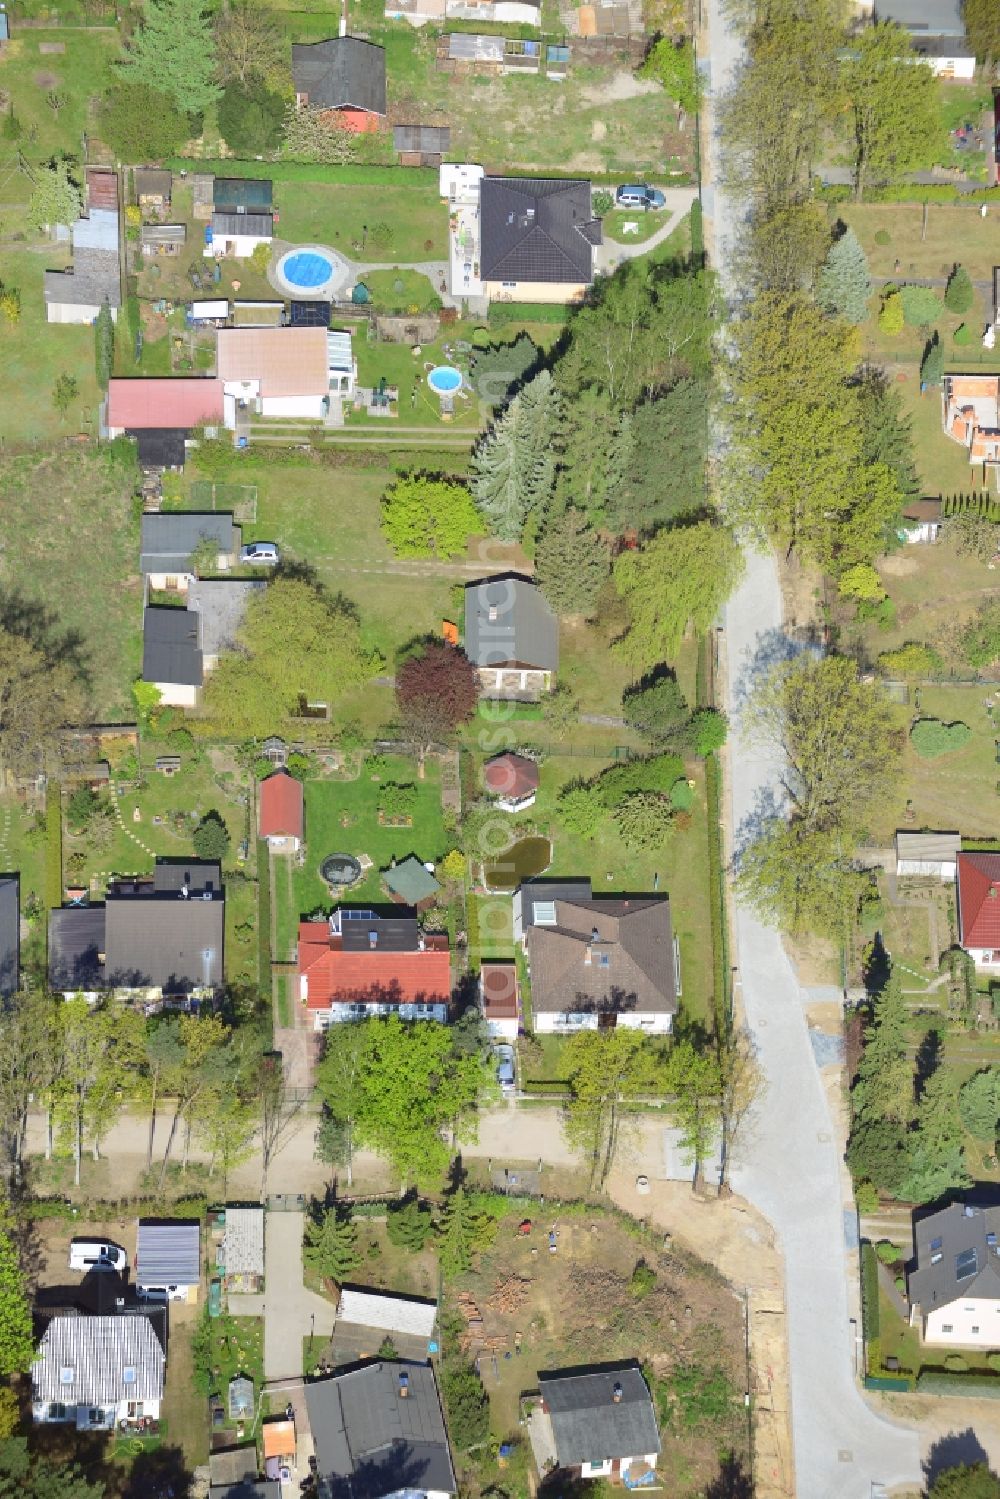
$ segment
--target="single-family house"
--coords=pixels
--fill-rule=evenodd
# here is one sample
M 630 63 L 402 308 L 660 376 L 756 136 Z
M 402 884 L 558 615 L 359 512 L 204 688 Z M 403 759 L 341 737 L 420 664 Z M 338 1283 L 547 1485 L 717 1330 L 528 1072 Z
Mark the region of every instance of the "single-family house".
M 139 1219 L 136 1246 L 135 1281 L 138 1291 L 145 1295 L 165 1296 L 167 1300 L 197 1302 L 201 1278 L 201 1248 L 199 1221 Z
M 328 333 L 321 328 L 222 328 L 217 335 L 217 370 L 225 392 L 225 426 L 234 430 L 239 414 L 254 413 L 269 417 L 283 417 L 322 421 L 329 409 Z
M 209 1482 L 208 1499 L 280 1499 L 281 1485 L 279 1480 L 260 1479 L 256 1443 L 251 1442 L 237 1447 L 212 1450 L 209 1455 Z
M 914 52 L 938 77 L 971 81 L 975 78 L 976 56 L 968 41 L 962 13 L 961 0 L 875 0 L 873 20 L 894 22 L 907 33 Z
M 156 687 L 162 703 L 169 706 L 192 707 L 197 705 L 204 679 L 203 659 L 199 641 L 199 620 L 194 610 L 169 607 L 149 606 L 143 611 L 143 651 L 142 680 Z
M 565 1034 L 580 1030 L 622 1026 L 659 1034 L 670 1033 L 680 993 L 678 948 L 672 931 L 668 896 L 593 897 L 588 882 L 535 880 L 523 883 L 514 895 L 514 933 L 527 952 L 534 1024 L 536 1032 Z
M 957 832 L 913 832 L 897 831 L 896 836 L 896 877 L 914 877 L 934 879 L 944 882 L 954 882 L 956 878 L 957 859 L 961 848 L 961 835 Z
M 229 512 L 173 511 L 169 512 L 144 513 L 141 518 L 140 541 L 140 570 L 150 589 L 187 593 L 197 574 L 192 561 L 196 552 L 203 550 L 207 557 L 209 543 L 215 548 L 212 561 L 213 569 L 222 572 L 234 566 L 240 545 L 240 534 Z
M 940 498 L 925 498 L 909 501 L 903 506 L 900 535 L 907 544 L 932 544 L 938 540 L 943 520 L 943 504 Z
M 484 295 L 490 299 L 556 303 L 582 301 L 595 277 L 594 251 L 602 242 L 601 222 L 592 212 L 590 181 L 578 179 L 483 177 L 480 184 L 479 275 Z
M 942 381 L 942 402 L 943 426 L 947 435 L 968 448 L 970 465 L 981 466 L 985 481 L 991 469 L 995 477 L 1000 470 L 1000 374 L 946 374 Z
M 20 988 L 20 928 L 19 873 L 0 874 L 0 999 L 6 999 Z
M 47 322 L 65 324 L 92 324 L 106 303 L 115 322 L 121 306 L 121 277 L 117 250 L 84 247 L 74 250 L 72 267 L 62 271 L 46 270 L 42 279 Z
M 1000 969 L 1000 853 L 958 852 L 956 856 L 957 910 L 960 944 L 972 957 L 977 968 Z
M 551 1439 L 546 1445 L 555 1452 L 557 1467 L 583 1479 L 607 1478 L 622 1480 L 628 1489 L 648 1485 L 654 1472 L 661 1444 L 653 1403 L 640 1367 L 635 1363 L 622 1363 L 538 1374 L 543 1420 L 547 1419 Z
M 520 812 L 534 804 L 539 784 L 539 767 L 537 762 L 525 756 L 511 752 L 505 752 L 486 762 L 483 773 L 485 789 L 501 810 Z
M 165 212 L 170 209 L 172 197 L 172 173 L 167 169 L 137 168 L 134 173 L 134 186 L 137 202 L 141 208 L 159 213 Z
M 216 378 L 179 376 L 175 377 L 111 377 L 106 403 L 105 426 L 109 437 L 146 430 L 180 430 L 186 432 L 202 426 L 211 431 L 223 424 L 223 384 Z
M 225 895 L 219 863 L 194 859 L 174 861 L 157 860 L 152 878 L 114 880 L 103 903 L 66 905 L 49 911 L 49 983 L 52 990 L 68 998 L 81 993 L 90 1000 L 111 992 L 152 1005 L 167 999 L 193 1000 L 212 997 L 222 983 L 224 967 Z
M 907 1284 L 911 1325 L 919 1327 L 925 1343 L 938 1346 L 997 1347 L 1000 1333 L 1000 1206 L 980 1206 L 956 1201 L 939 1210 L 913 1219 L 914 1267 L 908 1271 Z
M 321 110 L 324 120 L 332 126 L 356 133 L 365 133 L 379 129 L 387 111 L 385 49 L 375 44 L 352 36 L 339 36 L 316 43 L 292 45 L 292 73 L 298 106 Z
M 493 697 L 536 700 L 551 689 L 558 664 L 558 622 L 540 589 L 528 579 L 507 575 L 467 585 L 465 592 L 465 616 L 464 649 L 477 670 L 481 694 Z
M 263 1284 L 265 1269 L 265 1210 L 261 1205 L 226 1206 L 222 1250 L 222 1264 L 224 1281 L 227 1291 L 244 1292 L 258 1292 Z
M 304 797 L 302 783 L 282 767 L 260 782 L 258 795 L 259 809 L 259 837 L 266 840 L 272 850 L 297 852 L 301 848 L 304 837 Z
M 212 215 L 210 228 L 207 232 L 203 254 L 207 257 L 244 259 L 249 258 L 260 245 L 270 245 L 273 238 L 273 216 L 268 213 L 233 213 L 215 209 Z
M 440 893 L 441 885 L 429 868 L 413 854 L 398 863 L 394 860 L 389 868 L 381 873 L 382 885 L 393 902 L 422 912 L 432 906 Z
M 109 1315 L 56 1314 L 49 1319 L 41 1338 L 37 1357 L 31 1368 L 33 1421 L 37 1424 L 71 1424 L 81 1431 L 117 1431 L 122 1423 L 135 1425 L 147 1418 L 158 1419 L 164 1390 L 165 1360 L 164 1345 L 156 1330 L 163 1319 L 132 1310 Z
M 334 1361 L 338 1366 L 377 1356 L 380 1347 L 387 1337 L 391 1339 L 398 1358 L 424 1363 L 435 1349 L 436 1301 L 350 1286 L 341 1289 L 333 1333 Z
M 490 959 L 481 963 L 479 980 L 480 1002 L 488 1033 L 491 1038 L 514 1042 L 520 1033 L 521 1015 L 520 995 L 515 961 Z
M 401 1493 L 420 1494 L 425 1499 L 446 1499 L 458 1489 L 432 1365 L 381 1360 L 306 1384 L 305 1397 L 315 1448 L 320 1483 L 334 1493 L 363 1493 L 365 1499 L 385 1499 Z
M 447 1022 L 451 1000 L 450 955 L 447 936 L 422 933 L 416 917 L 393 909 L 389 914 L 368 908 L 338 907 L 327 920 L 300 922 L 298 938 L 299 997 L 313 1016 L 315 1030 L 324 1030 L 334 1023 L 396 1013 L 402 1018 Z
M 143 679 L 157 687 L 162 702 L 173 706 L 192 707 L 197 705 L 205 676 L 216 666 L 223 651 L 234 649 L 249 599 L 264 590 L 267 584 L 261 579 L 208 579 L 190 578 L 187 587 L 187 608 L 149 606 L 144 610 Z

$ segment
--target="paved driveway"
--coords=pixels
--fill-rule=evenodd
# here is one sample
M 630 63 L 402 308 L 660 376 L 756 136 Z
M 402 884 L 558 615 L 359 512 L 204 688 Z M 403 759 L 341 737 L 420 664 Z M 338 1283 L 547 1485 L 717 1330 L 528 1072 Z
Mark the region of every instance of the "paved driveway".
M 645 255 L 666 239 L 689 212 L 697 196 L 697 191 L 694 187 L 665 188 L 664 193 L 666 201 L 662 212 L 663 220 L 652 235 L 645 240 L 621 243 L 607 239 L 597 250 L 595 256 L 595 271 L 609 273 L 625 261 Z M 641 219 L 642 211 L 637 209 L 636 218 Z
M 268 1381 L 299 1377 L 303 1371 L 303 1340 L 313 1332 L 318 1340 L 317 1347 L 325 1346 L 333 1330 L 335 1309 L 329 1301 L 304 1287 L 302 1252 L 305 1215 L 295 1212 L 269 1212 L 266 1217 L 265 1240 L 265 1292 L 261 1295 L 229 1296 L 229 1309 L 235 1315 L 264 1316 L 264 1374 Z
M 747 908 L 736 909 L 738 961 L 746 1019 L 756 1043 L 768 1086 L 749 1129 L 752 1143 L 734 1169 L 732 1186 L 762 1210 L 779 1235 L 784 1252 L 796 1493 L 815 1499 L 869 1499 L 873 1483 L 921 1485 L 917 1434 L 877 1416 L 862 1397 L 855 1379 L 857 1257 L 845 1234 L 841 1141 L 830 1114 L 808 1035 L 801 992 L 777 932 L 758 921 Z M 750 552 L 746 577 L 727 609 L 730 711 L 736 719 L 745 669 L 760 645 L 779 636 L 781 621 L 780 593 L 772 557 Z M 738 723 L 729 758 L 734 829 L 754 810 L 760 792 L 777 787 L 779 766 L 767 748 L 742 738 Z

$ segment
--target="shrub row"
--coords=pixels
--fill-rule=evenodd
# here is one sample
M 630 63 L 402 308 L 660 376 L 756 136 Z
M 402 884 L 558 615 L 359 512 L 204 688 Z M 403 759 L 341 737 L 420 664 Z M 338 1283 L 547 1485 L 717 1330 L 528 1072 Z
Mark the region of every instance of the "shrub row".
M 941 1395 L 956 1395 L 970 1397 L 1000 1399 L 1000 1375 L 972 1373 L 967 1374 L 926 1371 L 919 1374 L 916 1383 L 916 1388 L 919 1393 L 931 1393 Z
M 866 1240 L 861 1247 L 861 1290 L 863 1333 L 866 1343 L 872 1344 L 878 1340 L 880 1331 L 878 1271 L 878 1261 L 874 1246 Z
M 965 192 L 950 184 L 903 184 L 869 189 L 864 200 L 868 203 L 914 203 L 965 204 L 976 206 L 986 202 L 1000 201 L 1000 187 L 983 188 Z M 816 197 L 831 203 L 850 202 L 854 196 L 852 187 L 846 184 L 826 184 L 816 183 L 814 189 Z
M 17 1204 L 18 1214 L 33 1220 L 58 1219 L 108 1220 L 141 1216 L 145 1217 L 204 1218 L 208 1211 L 208 1199 L 202 1195 L 192 1195 L 175 1199 L 157 1196 L 90 1201 L 85 1204 L 75 1203 L 62 1197 L 56 1198 L 25 1199 Z
M 60 784 L 56 779 L 49 779 L 46 790 L 46 809 L 45 878 L 46 904 L 49 909 L 58 908 L 63 901 L 61 795 Z
M 730 995 L 727 990 L 728 955 L 724 878 L 720 827 L 721 773 L 717 754 L 710 754 L 705 761 L 709 887 L 709 906 L 715 1000 L 715 1019 L 721 1033 L 728 1026 L 730 1019 Z
M 258 882 L 258 905 L 257 916 L 258 938 L 258 985 L 262 994 L 270 996 L 272 988 L 271 969 L 272 956 L 270 947 L 271 911 L 270 862 L 267 842 L 259 838 L 257 846 Z
M 571 316 L 572 308 L 565 306 L 519 302 L 492 302 L 489 309 L 488 320 L 490 327 L 496 328 L 528 322 L 559 324 L 565 324 Z

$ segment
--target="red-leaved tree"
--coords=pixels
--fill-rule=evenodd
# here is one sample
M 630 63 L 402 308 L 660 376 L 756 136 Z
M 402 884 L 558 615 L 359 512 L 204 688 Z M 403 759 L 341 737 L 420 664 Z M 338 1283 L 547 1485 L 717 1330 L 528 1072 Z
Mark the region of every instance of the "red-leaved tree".
M 476 709 L 478 689 L 475 669 L 463 651 L 442 641 L 428 641 L 421 649 L 403 662 L 396 672 L 396 697 L 405 734 L 415 747 L 422 776 L 426 755 L 434 743 L 449 740 L 460 726 L 471 718 Z

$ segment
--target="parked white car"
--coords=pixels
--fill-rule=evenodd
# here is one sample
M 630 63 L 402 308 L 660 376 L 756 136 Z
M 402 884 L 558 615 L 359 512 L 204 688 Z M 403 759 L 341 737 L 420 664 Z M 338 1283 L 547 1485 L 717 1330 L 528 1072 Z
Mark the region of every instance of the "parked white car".
M 121 1246 L 111 1243 L 86 1239 L 73 1239 L 70 1246 L 69 1269 L 79 1272 L 85 1273 L 95 1269 L 113 1269 L 120 1272 L 126 1268 L 128 1261 L 127 1253 Z

